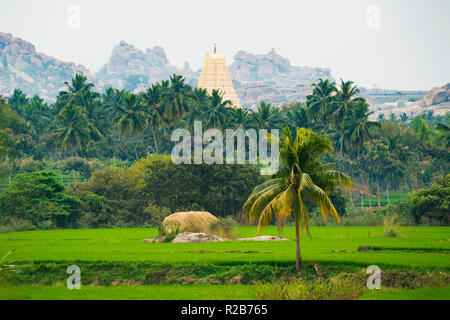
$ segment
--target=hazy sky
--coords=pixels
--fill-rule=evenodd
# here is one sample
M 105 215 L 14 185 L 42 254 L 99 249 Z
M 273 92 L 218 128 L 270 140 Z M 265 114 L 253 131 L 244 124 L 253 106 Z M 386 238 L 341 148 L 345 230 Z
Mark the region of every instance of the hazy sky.
M 362 86 L 371 87 L 375 84 L 383 88 L 409 90 L 425 90 L 450 82 L 450 0 L 310 0 L 306 1 L 294 0 L 221 0 L 158 0 L 0 0 L 0 31 L 10 33 L 34 44 L 39 51 L 62 60 L 83 64 L 92 71 L 97 71 L 109 58 L 112 48 L 122 39 L 141 49 L 158 45 L 164 47 L 171 63 L 181 67 L 187 60 L 193 69 L 201 68 L 205 52 L 211 49 L 216 41 L 219 50 L 224 52 L 230 65 L 237 50 L 244 50 L 251 53 L 266 53 L 272 48 L 290 60 L 292 65 L 329 67 L 336 78 L 350 79 Z M 72 30 L 66 26 L 68 19 L 72 17 L 67 10 L 72 4 L 81 8 L 79 29 Z

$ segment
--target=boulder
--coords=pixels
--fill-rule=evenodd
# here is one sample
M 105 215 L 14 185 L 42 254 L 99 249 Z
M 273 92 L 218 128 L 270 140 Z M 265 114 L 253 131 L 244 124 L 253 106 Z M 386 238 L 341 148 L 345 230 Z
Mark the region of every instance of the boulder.
M 168 216 L 164 219 L 162 224 L 166 231 L 169 233 L 177 231 L 182 232 L 207 232 L 211 223 L 219 221 L 215 216 L 208 212 L 204 211 L 190 211 L 188 212 L 177 212 L 172 214 Z
M 246 238 L 242 238 L 236 239 L 239 241 L 288 241 L 289 239 L 283 237 L 275 236 L 256 236 L 258 237 Z
M 445 86 L 443 87 L 436 87 L 432 88 L 424 98 L 423 100 L 426 106 L 434 105 L 442 103 L 447 101 L 449 97 L 450 92 Z
M 172 242 L 173 243 L 199 243 L 216 242 L 220 242 L 225 240 L 221 238 L 216 236 L 204 233 L 184 232 L 182 233 L 177 235 Z

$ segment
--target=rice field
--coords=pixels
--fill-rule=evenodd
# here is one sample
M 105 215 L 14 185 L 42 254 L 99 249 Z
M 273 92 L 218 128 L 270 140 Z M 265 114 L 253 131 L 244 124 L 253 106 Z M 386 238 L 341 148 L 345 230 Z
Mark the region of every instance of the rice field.
M 255 288 L 267 284 L 270 274 L 260 281 L 251 280 L 256 276 L 251 274 L 247 282 L 239 278 L 234 282 L 228 278 L 235 268 L 241 277 L 252 270 L 264 270 L 269 273 L 273 270 L 288 269 L 295 265 L 295 229 L 289 226 L 283 229 L 283 236 L 290 240 L 275 242 L 229 241 L 213 243 L 143 243 L 142 239 L 155 237 L 158 231 L 152 228 L 64 230 L 34 231 L 0 234 L 0 258 L 9 253 L 0 264 L 14 266 L 25 275 L 14 275 L 16 283 L 12 285 L 7 281 L 0 282 L 1 299 L 51 299 L 58 297 L 65 299 L 100 299 L 104 298 L 119 299 L 203 299 L 255 299 Z M 399 229 L 400 237 L 383 237 L 383 227 L 360 227 L 328 226 L 311 228 L 312 239 L 302 234 L 301 242 L 302 256 L 306 264 L 317 264 L 331 273 L 350 268 L 364 269 L 371 265 L 377 265 L 383 270 L 418 270 L 422 272 L 450 272 L 450 229 L 446 227 L 404 227 Z M 65 286 L 65 268 L 72 264 L 90 267 L 90 284 L 79 290 L 68 290 Z M 255 226 L 237 227 L 237 237 L 252 237 L 257 235 Z M 181 281 L 177 270 L 188 264 L 193 276 L 192 284 L 185 274 Z M 262 235 L 279 235 L 275 226 L 263 229 Z M 108 269 L 101 280 L 95 279 L 95 268 Z M 441 289 L 436 295 L 442 298 L 448 297 L 448 290 Z M 151 280 L 145 282 L 149 275 L 135 275 L 144 271 L 151 274 Z M 145 270 L 134 271 L 135 264 L 141 264 Z M 42 268 L 43 279 L 39 279 L 37 268 Z M 134 280 L 127 283 L 128 272 Z M 174 283 L 183 283 L 182 289 L 176 287 Z M 161 267 L 152 271 L 152 263 Z M 166 283 L 169 276 L 174 278 L 171 283 Z M 378 298 L 379 296 L 364 296 L 363 298 Z M 112 266 L 116 271 L 108 273 Z M 33 279 L 34 283 L 27 283 L 28 279 Z M 214 275 L 219 272 L 227 276 Z M 134 279 L 145 279 L 140 282 Z M 423 291 L 426 298 L 427 291 Z

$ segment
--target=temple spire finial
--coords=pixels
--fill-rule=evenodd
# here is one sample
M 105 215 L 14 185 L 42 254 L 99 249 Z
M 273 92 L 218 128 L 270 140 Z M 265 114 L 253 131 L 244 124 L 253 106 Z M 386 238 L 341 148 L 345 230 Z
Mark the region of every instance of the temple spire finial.
M 214 53 L 216 53 L 216 42 L 214 45 Z

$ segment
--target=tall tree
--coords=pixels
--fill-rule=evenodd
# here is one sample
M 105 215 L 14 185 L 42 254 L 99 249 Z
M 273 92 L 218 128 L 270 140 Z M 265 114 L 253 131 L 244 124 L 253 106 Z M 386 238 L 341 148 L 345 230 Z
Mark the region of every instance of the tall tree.
M 334 110 L 335 106 L 333 96 L 335 92 L 335 83 L 328 80 L 319 79 L 319 83 L 312 83 L 313 90 L 312 94 L 307 96 L 307 102 L 308 112 L 311 116 L 314 121 L 321 121 L 324 127 L 325 133 L 327 132 L 329 123 L 330 116 Z
M 283 223 L 291 216 L 295 219 L 297 255 L 296 268 L 300 270 L 302 263 L 300 245 L 300 229 L 304 229 L 310 236 L 309 227 L 310 217 L 307 205 L 308 201 L 318 206 L 323 218 L 330 216 L 339 221 L 339 215 L 328 196 L 333 189 L 340 185 L 351 187 L 351 181 L 349 177 L 340 172 L 333 170 L 331 166 L 322 163 L 321 158 L 324 154 L 332 152 L 331 142 L 324 136 L 319 136 L 309 129 L 299 128 L 293 141 L 289 127 L 285 127 L 281 136 L 279 157 L 280 163 L 280 170 L 274 178 L 263 183 L 255 188 L 243 207 L 243 215 L 253 222 L 259 217 L 258 230 L 271 222 L 275 216 L 280 232 Z
M 249 109 L 241 108 L 230 109 L 229 125 L 235 129 L 241 129 L 245 130 L 256 126 L 255 120 L 254 119 Z
M 75 150 L 81 150 L 91 141 L 91 136 L 88 119 L 80 106 L 69 104 L 58 114 L 55 120 L 57 127 L 53 132 L 55 139 L 55 144 L 60 146 L 64 152 L 70 150 L 73 157 Z
M 162 102 L 162 93 L 165 88 L 158 84 L 154 85 L 147 89 L 147 90 L 143 95 L 144 104 L 148 107 L 148 125 L 152 128 L 155 147 L 156 153 L 159 153 L 157 139 L 156 134 L 158 130 L 164 126 L 164 106 Z
M 269 129 L 278 127 L 282 122 L 282 120 L 280 112 L 277 108 L 272 106 L 271 103 L 261 102 L 258 106 L 257 110 L 253 114 L 256 124 L 259 129 Z
M 335 125 L 339 132 L 339 138 L 338 142 L 339 144 L 340 156 L 343 157 L 343 150 L 345 138 L 345 122 L 349 114 L 351 114 L 354 105 L 356 101 L 363 99 L 355 97 L 359 93 L 359 89 L 355 86 L 353 86 L 353 81 L 348 81 L 344 82 L 341 78 L 341 83 L 339 87 L 335 87 L 336 97 L 335 95 L 336 105 L 335 110 L 333 114 Z
M 347 119 L 346 119 L 344 127 L 346 140 L 348 141 L 351 147 L 357 150 L 357 155 L 359 159 L 361 150 L 365 141 L 366 141 L 372 138 L 372 132 L 373 128 L 379 128 L 381 123 L 368 120 L 369 116 L 374 113 L 368 111 L 368 104 L 364 100 L 360 100 L 356 102 L 354 107 Z
M 213 90 L 210 98 L 210 102 L 208 106 L 202 116 L 203 121 L 204 120 L 206 128 L 214 128 L 221 129 L 226 125 L 228 112 L 230 111 L 229 107 L 231 107 L 232 103 L 230 100 L 223 100 L 223 94 L 218 90 Z
M 192 90 L 190 86 L 185 83 L 185 78 L 180 75 L 173 74 L 170 78 L 170 86 L 168 90 L 164 90 L 162 97 L 162 101 L 164 105 L 164 118 L 168 123 L 173 124 L 178 120 L 183 117 L 185 113 L 189 110 L 190 106 L 196 103 L 195 99 L 193 97 Z
M 148 119 L 148 111 L 140 96 L 131 93 L 127 93 L 124 98 L 122 105 L 116 110 L 116 116 L 114 122 L 117 128 L 119 134 L 123 136 L 133 136 L 142 135 L 143 130 L 146 126 Z M 135 141 L 134 148 L 136 160 L 140 160 L 137 151 L 136 143 Z

